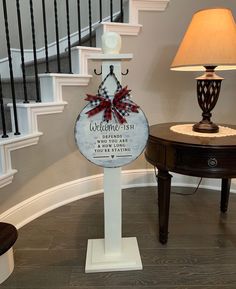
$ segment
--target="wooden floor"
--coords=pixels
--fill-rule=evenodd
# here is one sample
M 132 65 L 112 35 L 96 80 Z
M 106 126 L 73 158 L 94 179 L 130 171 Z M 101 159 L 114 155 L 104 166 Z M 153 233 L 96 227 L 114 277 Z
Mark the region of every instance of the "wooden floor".
M 55 210 L 41 217 L 19 230 L 19 236 L 15 248 L 15 269 L 13 274 L 2 284 L 0 288 L 37 289 L 96 289 L 129 289 L 133 288 L 138 289 L 225 289 L 236 289 L 236 195 L 231 195 L 228 215 L 223 216 L 219 212 L 219 205 L 220 193 L 201 189 L 193 196 L 184 196 L 172 193 L 171 198 L 170 231 L 168 244 L 164 246 L 157 241 L 157 223 L 156 188 L 139 188 L 123 190 L 123 236 L 137 236 L 144 270 L 123 272 L 85 274 L 84 270 L 87 238 L 103 238 L 103 196 L 99 195 L 78 201 Z M 194 189 L 172 188 L 174 192 L 189 193 Z

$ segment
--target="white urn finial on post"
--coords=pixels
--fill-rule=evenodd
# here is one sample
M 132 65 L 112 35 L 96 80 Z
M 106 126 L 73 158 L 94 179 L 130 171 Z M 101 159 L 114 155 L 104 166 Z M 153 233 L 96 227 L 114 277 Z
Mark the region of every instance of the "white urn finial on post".
M 102 36 L 102 50 L 104 54 L 118 54 L 120 53 L 121 45 L 121 38 L 119 34 L 115 32 L 104 32 L 104 34 Z

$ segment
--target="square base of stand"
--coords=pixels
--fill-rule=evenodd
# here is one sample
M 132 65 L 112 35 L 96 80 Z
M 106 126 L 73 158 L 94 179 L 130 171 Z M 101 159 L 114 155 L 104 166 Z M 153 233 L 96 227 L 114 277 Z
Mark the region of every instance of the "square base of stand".
M 104 243 L 104 239 L 92 239 L 88 240 L 88 241 L 85 272 L 87 273 L 100 272 L 119 271 L 138 270 L 142 270 L 142 264 L 136 237 L 132 237 L 128 238 L 122 238 L 122 248 L 121 252 L 116 254 L 106 255 L 104 250 L 105 246 Z

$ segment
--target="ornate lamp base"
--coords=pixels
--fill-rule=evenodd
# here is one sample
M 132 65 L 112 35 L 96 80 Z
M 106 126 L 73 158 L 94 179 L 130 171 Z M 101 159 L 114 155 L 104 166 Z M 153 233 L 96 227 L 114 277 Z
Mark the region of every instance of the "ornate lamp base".
M 206 67 L 206 72 L 202 76 L 197 78 L 197 91 L 198 103 L 202 111 L 202 120 L 198 123 L 193 126 L 193 131 L 197 132 L 206 133 L 216 133 L 219 131 L 219 127 L 211 121 L 211 116 L 212 116 L 211 112 L 215 106 L 217 102 L 219 96 L 221 85 L 222 78 L 216 75 L 214 71 L 215 67 Z
M 194 124 L 192 129 L 194 129 L 192 130 L 196 132 L 207 133 L 217 133 L 219 130 L 219 128 L 215 123 L 211 122 L 205 122 L 201 121 L 201 122 Z

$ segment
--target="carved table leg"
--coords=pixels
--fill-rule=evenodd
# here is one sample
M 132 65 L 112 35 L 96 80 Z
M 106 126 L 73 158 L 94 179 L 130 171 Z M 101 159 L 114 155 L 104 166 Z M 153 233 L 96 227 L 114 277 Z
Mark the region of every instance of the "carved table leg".
M 228 204 L 230 191 L 231 179 L 227 179 L 223 178 L 222 180 L 221 191 L 221 212 L 224 213 L 226 212 L 228 208 Z
M 158 198 L 159 218 L 159 240 L 162 244 L 166 244 L 168 239 L 168 230 L 169 212 L 170 200 L 171 182 L 171 178 L 172 176 L 167 171 L 159 169 L 158 172 L 157 179 L 158 177 Z

